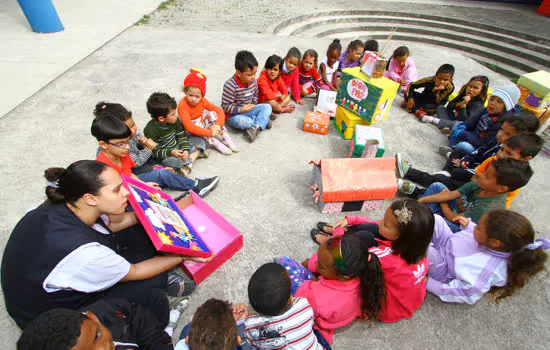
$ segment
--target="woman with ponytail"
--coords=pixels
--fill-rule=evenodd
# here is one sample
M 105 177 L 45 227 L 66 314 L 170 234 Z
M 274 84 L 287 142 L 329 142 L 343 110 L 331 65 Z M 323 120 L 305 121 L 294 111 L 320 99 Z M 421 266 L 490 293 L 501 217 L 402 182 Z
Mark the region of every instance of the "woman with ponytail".
M 535 232 L 531 224 L 524 216 L 510 210 L 498 209 L 485 214 L 479 221 L 477 225 L 467 218 L 459 217 L 462 231 L 453 234 L 442 218 L 436 214 L 436 226 L 433 239 L 428 251 L 429 267 L 428 291 L 439 297 L 442 301 L 474 304 L 487 292 L 494 292 L 496 302 L 513 294 L 522 287 L 536 274 L 544 269 L 547 255 L 543 250 L 550 249 L 550 240 L 542 238 L 535 240 Z
M 190 293 L 194 286 L 181 278 L 169 277 L 167 272 L 183 262 L 185 257 L 173 255 L 159 256 L 142 228 L 133 212 L 126 212 L 128 191 L 122 186 L 122 179 L 115 170 L 103 163 L 89 160 L 82 160 L 72 164 L 67 168 L 49 168 L 44 174 L 49 183 L 45 191 L 48 199 L 44 204 L 26 214 L 15 227 L 6 246 L 1 266 L 2 284 L 7 311 L 21 328 L 40 314 L 50 309 L 62 307 L 74 309 L 82 308 L 106 297 L 122 297 L 148 308 L 163 326 L 167 326 L 169 309 L 166 294 L 176 297 Z

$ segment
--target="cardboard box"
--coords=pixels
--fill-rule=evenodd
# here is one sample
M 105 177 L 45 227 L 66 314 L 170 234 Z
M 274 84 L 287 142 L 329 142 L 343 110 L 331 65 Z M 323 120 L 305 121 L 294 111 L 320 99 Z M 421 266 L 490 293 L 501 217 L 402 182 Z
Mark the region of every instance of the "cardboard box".
M 383 137 L 383 133 L 382 129 L 374 127 L 362 125 L 356 125 L 354 131 L 353 137 L 350 142 L 350 152 L 349 157 L 354 158 L 365 158 L 365 153 L 364 155 L 365 147 L 369 141 L 376 141 L 370 146 L 375 146 L 377 149 L 374 157 L 382 157 L 385 151 L 385 147 Z
M 230 223 L 222 216 L 213 209 L 196 194 L 191 191 L 189 195 L 179 200 L 177 204 L 185 216 L 190 218 L 193 225 L 210 248 L 213 254 L 212 260 L 207 263 L 199 263 L 191 261 L 185 261 L 181 266 L 191 278 L 198 284 L 211 274 L 243 247 L 243 237 L 241 232 Z
M 303 130 L 308 132 L 320 134 L 327 134 L 329 126 L 330 120 L 330 115 L 317 112 L 307 111 L 304 119 Z
M 334 125 L 336 129 L 344 139 L 350 139 L 353 137 L 354 129 L 356 125 L 369 125 L 369 123 L 348 110 L 338 106 L 336 111 L 336 115 L 334 121 Z
M 318 92 L 318 96 L 316 106 L 316 111 L 322 113 L 327 114 L 331 117 L 335 116 L 337 106 L 335 101 L 336 99 L 337 92 L 335 91 L 320 89 Z
M 353 113 L 370 124 L 378 122 L 386 118 L 388 114 L 399 87 L 398 83 L 384 77 L 370 80 L 360 71 L 361 67 L 347 68 L 342 71 L 341 80 L 338 90 L 336 101 L 337 105 L 342 107 Z
M 162 252 L 178 254 L 197 257 L 211 257 L 212 251 L 197 229 L 195 222 L 195 218 L 188 216 L 180 210 L 174 201 L 169 195 L 146 184 L 123 175 L 123 186 L 130 192 L 128 200 L 140 222 L 157 250 Z
M 550 99 L 550 73 L 545 71 L 536 71 L 538 72 L 527 73 L 521 76 L 516 84 L 528 90 L 533 94 L 535 98 L 540 99 L 539 105 L 532 105 L 535 107 L 545 107 L 549 105 Z
M 520 106 L 523 111 L 529 112 L 535 115 L 539 120 L 540 124 L 539 128 L 543 126 L 550 116 L 550 107 L 546 107 L 544 108 L 531 106 L 527 101 L 523 101 Z
M 339 159 L 326 159 L 310 162 L 318 165 L 321 169 L 321 182 L 323 193 L 321 198 L 323 202 L 346 202 L 359 201 L 380 200 L 394 198 L 397 192 L 397 180 L 395 172 L 395 158 L 341 158 Z

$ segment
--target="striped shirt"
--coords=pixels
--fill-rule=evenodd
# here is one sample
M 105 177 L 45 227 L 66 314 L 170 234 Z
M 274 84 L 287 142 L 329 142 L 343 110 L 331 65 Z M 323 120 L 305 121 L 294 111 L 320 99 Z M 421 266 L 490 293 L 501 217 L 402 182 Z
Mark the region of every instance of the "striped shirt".
M 138 130 L 133 137 L 128 140 L 129 148 L 129 153 L 131 157 L 135 164 L 135 167 L 140 167 L 144 165 L 148 161 L 152 155 L 152 151 L 148 148 L 140 144 L 138 138 L 145 136 Z
M 301 67 L 299 71 L 299 85 L 305 85 L 309 83 L 312 84 L 306 88 L 309 94 L 313 93 L 320 89 L 322 82 L 322 78 L 318 71 L 316 67 L 314 67 L 306 73 Z
M 254 348 L 265 349 L 307 349 L 322 350 L 323 348 L 317 341 L 317 339 L 313 331 L 314 319 L 313 311 L 306 298 L 295 297 L 291 308 L 281 315 L 272 317 L 257 315 L 249 316 L 245 321 L 245 326 L 244 337 Z
M 253 82 L 247 86 L 241 83 L 236 74 L 234 76 L 224 83 L 221 106 L 227 116 L 238 114 L 238 107 L 248 104 L 252 104 L 256 105 L 258 102 L 258 87 L 256 81 Z
M 146 137 L 150 138 L 157 143 L 157 145 L 152 152 L 154 157 L 161 160 L 171 156 L 171 150 L 189 150 L 190 148 L 187 132 L 184 129 L 179 116 L 177 120 L 174 124 L 161 124 L 155 119 L 149 121 L 144 130 L 144 133 Z

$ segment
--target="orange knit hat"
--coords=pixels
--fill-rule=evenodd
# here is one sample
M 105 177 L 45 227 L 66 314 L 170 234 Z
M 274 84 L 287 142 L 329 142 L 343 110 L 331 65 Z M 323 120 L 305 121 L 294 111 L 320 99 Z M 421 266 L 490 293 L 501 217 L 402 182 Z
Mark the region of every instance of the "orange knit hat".
M 199 69 L 195 68 L 191 68 L 189 74 L 185 77 L 184 82 L 184 89 L 190 86 L 194 86 L 198 88 L 202 93 L 203 97 L 205 96 L 206 92 L 206 81 L 207 79 L 205 74 Z

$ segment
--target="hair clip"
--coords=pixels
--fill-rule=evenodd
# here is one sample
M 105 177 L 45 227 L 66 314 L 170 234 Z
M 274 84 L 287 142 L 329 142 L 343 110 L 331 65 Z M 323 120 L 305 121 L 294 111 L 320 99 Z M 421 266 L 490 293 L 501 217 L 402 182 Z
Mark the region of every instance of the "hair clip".
M 58 181 L 48 181 L 47 184 L 48 187 L 52 187 L 57 188 L 59 187 Z
M 341 243 L 343 236 L 339 236 L 341 237 L 336 237 L 332 238 L 331 248 L 331 252 L 335 263 L 342 272 L 346 274 L 347 272 L 343 259 L 342 254 L 341 247 Z
M 408 224 L 412 219 L 412 215 L 413 217 L 412 211 L 406 207 L 406 202 L 403 203 L 403 208 L 394 210 L 393 212 L 397 219 L 397 222 L 401 224 Z
M 532 243 L 525 246 L 525 249 L 534 250 L 541 248 L 539 249 L 545 250 L 550 249 L 550 240 L 543 238 L 538 238 Z

